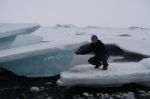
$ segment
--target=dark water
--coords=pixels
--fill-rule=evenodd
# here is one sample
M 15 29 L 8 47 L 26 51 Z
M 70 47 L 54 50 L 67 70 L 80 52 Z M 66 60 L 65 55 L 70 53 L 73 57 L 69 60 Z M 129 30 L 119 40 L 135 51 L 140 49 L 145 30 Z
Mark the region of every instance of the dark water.
M 7 71 L 1 71 L 0 74 L 0 99 L 150 99 L 150 88 L 148 87 L 135 84 L 128 84 L 118 87 L 96 88 L 84 87 L 77 87 L 79 86 L 73 87 L 65 87 L 57 86 L 56 82 L 60 75 L 57 75 L 53 77 L 34 78 L 30 78 L 19 76 L 16 75 L 11 72 Z M 110 63 L 113 62 L 123 62 L 136 61 L 140 61 L 143 57 L 138 55 L 130 54 L 124 54 L 122 55 L 110 55 L 108 62 Z M 83 64 L 87 64 L 87 59 L 93 55 L 87 55 L 83 56 L 79 55 L 80 56 L 75 56 L 73 61 L 72 64 L 74 65 Z M 32 90 L 32 88 L 37 88 L 34 90 Z

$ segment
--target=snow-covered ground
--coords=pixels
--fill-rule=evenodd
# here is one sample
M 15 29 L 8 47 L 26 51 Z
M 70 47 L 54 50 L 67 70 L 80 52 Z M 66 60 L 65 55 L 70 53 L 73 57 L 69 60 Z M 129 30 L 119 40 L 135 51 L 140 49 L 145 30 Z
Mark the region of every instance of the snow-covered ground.
M 96 34 L 99 38 L 101 40 L 107 45 L 113 45 L 119 47 L 127 53 L 134 53 L 140 55 L 142 55 L 148 57 L 150 56 L 150 48 L 149 43 L 150 39 L 149 34 L 150 36 L 150 31 L 149 29 L 137 28 L 96 28 L 92 27 L 86 28 L 81 28 L 73 26 L 67 26 L 45 27 L 40 27 L 40 29 L 38 24 L 31 25 L 31 24 L 26 25 L 22 24 L 0 24 L 1 26 L 0 31 L 2 31 L 0 35 L 2 43 L 0 44 L 6 45 L 3 43 L 5 43 L 9 42 L 9 46 L 4 48 L 0 52 L 0 67 L 2 67 L 11 71 L 19 75 L 36 77 L 51 76 L 58 74 L 63 71 L 74 66 L 70 64 L 73 60 L 74 54 L 74 52 L 78 47 L 86 42 L 90 42 L 90 39 L 91 35 Z M 119 66 L 125 65 L 125 68 L 128 67 L 128 69 L 131 64 L 140 64 L 138 63 L 111 63 L 110 68 L 116 65 Z M 5 39 L 5 38 L 10 36 L 12 39 L 10 43 L 10 38 Z M 31 34 L 23 34 L 25 33 L 33 33 Z M 86 65 L 80 65 L 81 67 Z M 14 35 L 17 37 L 12 37 Z M 110 72 L 111 69 L 107 71 Z M 90 65 L 86 66 L 89 67 Z

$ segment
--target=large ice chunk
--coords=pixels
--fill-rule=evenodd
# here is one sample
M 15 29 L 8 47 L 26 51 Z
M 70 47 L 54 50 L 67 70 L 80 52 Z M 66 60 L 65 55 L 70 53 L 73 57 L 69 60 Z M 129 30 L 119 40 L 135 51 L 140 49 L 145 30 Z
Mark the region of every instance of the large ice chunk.
M 9 47 L 15 39 L 17 37 L 15 36 L 8 36 L 10 37 L 0 38 L 0 50 L 2 50 L 8 48 L 9 48 Z
M 20 37 L 20 35 L 18 38 L 17 35 L 21 34 L 30 33 L 34 31 L 40 27 L 38 24 L 18 24 L 4 23 L 0 23 L 0 50 L 6 49 L 11 47 L 12 46 L 18 46 L 18 44 L 22 42 L 22 45 L 25 40 L 27 41 L 27 37 L 23 38 L 23 36 Z M 17 40 L 22 37 L 22 41 L 18 40 L 20 41 L 17 41 L 19 43 L 16 43 L 16 37 L 17 37 Z M 31 43 L 37 42 L 37 38 L 35 41 L 35 36 Z M 10 44 L 14 43 L 13 44 L 13 45 Z M 29 41 L 29 36 L 28 39 Z
M 55 49 L 52 50 L 47 53 L 40 55 L 39 53 L 39 55 L 23 58 L 21 58 L 16 60 L 4 62 L 0 64 L 0 67 L 2 67 L 15 73 L 18 75 L 20 75 L 30 77 L 43 77 L 56 75 L 65 70 L 66 69 L 67 69 L 71 67 L 70 63 L 71 64 L 73 58 L 73 54 L 72 50 Z
M 31 77 L 39 77 L 52 76 L 58 74 L 63 71 L 71 67 L 72 66 L 71 64 L 73 59 L 74 53 L 74 49 L 76 45 L 66 45 L 56 42 L 51 42 L 47 43 L 43 43 L 35 44 L 24 46 L 12 48 L 6 50 L 0 51 L 0 67 L 2 67 L 15 73 L 18 75 L 21 75 Z
M 11 61 L 19 59 L 21 59 L 34 56 L 41 55 L 53 52 L 54 51 L 56 51 L 56 49 L 70 49 L 68 48 L 63 47 L 66 45 L 62 44 L 64 45 L 58 44 L 58 42 L 51 42 L 49 43 L 43 43 L 35 44 L 24 46 L 17 47 L 4 50 L 0 51 L 0 63 L 5 62 Z
M 19 23 L 21 24 L 17 23 L 19 24 L 15 23 L 14 24 L 12 23 L 0 23 L 0 38 L 2 38 L 6 37 L 20 34 L 25 33 L 30 33 L 34 31 L 40 27 L 40 25 L 38 24 L 23 24 Z
M 37 35 L 27 34 L 21 34 L 23 35 L 18 35 L 16 38 L 9 47 L 10 48 L 21 46 L 29 45 L 33 44 L 40 43 L 41 40 L 42 42 L 42 37 L 36 36 Z
M 114 86 L 129 83 L 137 83 L 150 82 L 150 69 L 144 68 L 146 67 L 143 64 L 139 63 L 128 62 L 130 63 L 110 63 L 109 68 L 108 70 L 104 71 L 102 71 L 100 67 L 100 69 L 95 69 L 94 66 L 86 64 L 84 65 L 79 65 L 72 68 L 66 71 L 61 73 L 61 78 L 57 81 L 58 85 L 65 86 L 97 86 L 95 85 L 102 86 Z

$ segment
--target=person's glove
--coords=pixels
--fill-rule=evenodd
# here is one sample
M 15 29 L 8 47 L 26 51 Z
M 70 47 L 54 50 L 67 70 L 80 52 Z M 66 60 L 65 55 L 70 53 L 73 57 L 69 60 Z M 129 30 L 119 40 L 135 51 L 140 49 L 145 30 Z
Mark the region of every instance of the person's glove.
M 76 51 L 75 54 L 78 55 L 81 53 L 78 51 Z

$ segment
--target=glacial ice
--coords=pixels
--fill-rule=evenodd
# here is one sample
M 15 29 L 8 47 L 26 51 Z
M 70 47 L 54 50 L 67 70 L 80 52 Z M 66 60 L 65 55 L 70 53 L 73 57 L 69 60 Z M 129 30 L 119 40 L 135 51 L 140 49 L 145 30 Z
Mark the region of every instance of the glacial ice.
M 145 58 L 139 62 L 143 65 L 148 69 L 150 69 L 150 58 Z
M 71 67 L 71 65 L 70 65 L 73 58 L 73 54 L 72 50 L 66 50 L 58 49 L 54 49 L 54 50 L 48 53 L 42 54 L 43 55 L 38 55 L 20 59 L 15 60 L 11 61 L 4 62 L 0 64 L 0 67 L 2 67 L 13 72 L 18 75 L 30 77 L 41 77 L 52 76 L 56 75 L 65 70 Z
M 15 40 L 16 36 L 9 36 L 11 37 L 0 38 L 0 50 L 3 50 L 9 48 L 13 41 Z
M 21 34 L 20 36 L 19 34 L 9 47 L 10 48 L 21 46 L 29 45 L 33 44 L 40 43 L 40 40 L 41 42 L 43 38 L 35 35 L 27 34 Z
M 52 76 L 58 74 L 63 71 L 73 66 L 71 63 L 73 59 L 73 54 L 76 48 L 80 46 L 82 42 L 90 41 L 90 36 L 94 34 L 96 34 L 99 38 L 101 40 L 106 44 L 111 45 L 118 47 L 127 52 L 129 52 L 143 55 L 147 57 L 149 57 L 149 53 L 150 47 L 148 46 L 149 42 L 149 32 L 150 30 L 146 29 L 146 30 L 137 29 L 133 29 L 117 28 L 118 29 L 112 28 L 80 28 L 74 27 L 76 28 L 63 27 L 59 28 L 51 27 L 43 27 L 39 28 L 38 24 L 22 25 L 24 24 L 9 24 L 11 25 L 5 24 L 0 24 L 0 42 L 0 67 L 2 67 L 11 71 L 17 74 L 17 75 L 21 75 L 31 77 L 35 77 Z M 124 65 L 127 66 L 133 65 L 129 63 Z M 140 45 L 139 47 L 137 43 L 137 41 Z M 140 63 L 143 64 L 147 64 L 145 63 Z M 125 42 L 129 41 L 129 43 Z M 142 47 L 144 48 L 146 49 L 142 49 Z M 36 30 L 38 28 L 40 29 Z M 28 34 L 31 33 L 33 34 Z M 133 64 L 134 65 L 137 63 Z
M 22 34 L 27 34 L 31 33 L 40 27 L 38 24 L 14 24 L 4 23 L 0 23 L 0 50 L 6 49 L 11 47 L 12 46 L 16 47 L 15 46 L 14 44 L 16 41 L 16 36 L 18 40 L 18 38 L 17 35 Z M 21 41 L 17 41 L 18 43 Z M 13 45 L 10 44 L 12 44 L 13 42 Z M 25 37 L 24 39 L 26 39 Z
M 10 36 L 12 36 L 25 33 L 29 34 L 30 33 L 34 31 L 40 27 L 40 25 L 38 24 L 25 24 L 17 23 L 19 24 L 15 23 L 14 24 L 12 23 L 0 23 L 0 38 L 4 38 Z

